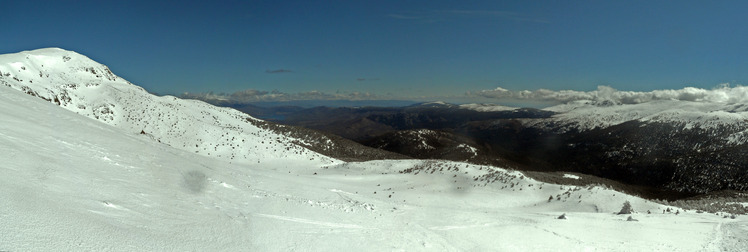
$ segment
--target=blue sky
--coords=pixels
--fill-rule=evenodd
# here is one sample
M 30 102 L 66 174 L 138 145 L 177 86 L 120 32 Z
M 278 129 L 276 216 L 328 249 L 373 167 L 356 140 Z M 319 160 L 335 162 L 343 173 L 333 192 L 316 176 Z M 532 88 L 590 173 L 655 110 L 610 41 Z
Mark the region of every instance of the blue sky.
M 448 96 L 501 87 L 511 90 L 553 89 L 594 90 L 601 84 L 621 90 L 642 91 L 688 87 L 711 88 L 721 83 L 744 84 L 748 82 L 748 17 L 745 13 L 748 2 L 732 1 L 44 1 L 11 1 L 2 3 L 0 54 L 45 47 L 58 47 L 79 52 L 109 66 L 115 73 L 152 92 L 178 94 L 185 92 L 232 92 L 249 89 L 296 93 L 315 90 L 327 93 L 367 92 L 385 97 Z

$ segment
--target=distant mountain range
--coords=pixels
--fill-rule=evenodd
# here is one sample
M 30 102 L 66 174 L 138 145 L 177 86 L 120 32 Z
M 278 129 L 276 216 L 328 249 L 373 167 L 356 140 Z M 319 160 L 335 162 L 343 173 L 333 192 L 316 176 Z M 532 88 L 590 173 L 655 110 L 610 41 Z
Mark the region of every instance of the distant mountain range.
M 313 108 L 234 106 L 238 110 L 280 123 L 305 127 L 339 135 L 368 146 L 423 159 L 444 159 L 513 167 L 517 169 L 536 171 L 573 171 L 607 178 L 634 185 L 645 186 L 655 191 L 689 195 L 724 190 L 748 190 L 748 104 L 662 100 L 636 104 L 620 104 L 591 101 L 577 101 L 544 109 L 514 108 L 489 104 L 469 104 L 459 105 L 440 102 L 421 103 L 402 107 L 317 107 Z

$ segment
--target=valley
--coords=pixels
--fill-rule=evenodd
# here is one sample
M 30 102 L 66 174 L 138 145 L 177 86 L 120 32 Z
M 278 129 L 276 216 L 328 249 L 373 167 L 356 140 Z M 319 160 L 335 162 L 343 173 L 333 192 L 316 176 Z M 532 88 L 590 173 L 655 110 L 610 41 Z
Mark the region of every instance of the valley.
M 660 101 L 640 104 L 599 105 L 593 102 L 562 105 L 546 109 L 511 108 L 487 104 L 458 105 L 443 103 L 426 103 L 403 107 L 372 107 L 350 108 L 317 107 L 305 109 L 298 108 L 295 113 L 285 108 L 283 119 L 273 119 L 277 122 L 306 127 L 342 136 L 367 146 L 421 159 L 442 159 L 507 167 L 527 171 L 551 172 L 556 171 L 578 172 L 635 186 L 646 187 L 644 191 L 632 188 L 618 187 L 651 198 L 675 199 L 725 190 L 745 191 L 748 184 L 748 157 L 745 134 L 748 130 L 745 107 L 738 104 L 721 104 L 674 101 Z M 273 114 L 274 108 L 266 108 L 264 114 Z

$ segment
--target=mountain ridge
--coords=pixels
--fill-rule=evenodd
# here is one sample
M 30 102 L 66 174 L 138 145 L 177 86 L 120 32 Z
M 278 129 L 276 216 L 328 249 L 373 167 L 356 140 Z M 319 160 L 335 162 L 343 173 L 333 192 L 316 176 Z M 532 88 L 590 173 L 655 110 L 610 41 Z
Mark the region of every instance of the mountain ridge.
M 198 100 L 184 100 L 171 96 L 154 96 L 143 89 L 116 75 L 106 66 L 78 53 L 57 48 L 47 48 L 0 56 L 0 84 L 48 101 L 74 112 L 123 129 L 130 132 L 148 134 L 157 142 L 203 155 L 225 158 L 239 162 L 260 162 L 264 160 L 295 158 L 318 160 L 324 163 L 337 162 L 335 158 L 331 158 L 326 155 L 352 160 L 366 160 L 374 158 L 403 158 L 396 154 L 366 148 L 352 142 L 307 130 L 304 134 L 295 134 L 291 127 L 269 123 L 232 109 L 217 107 Z

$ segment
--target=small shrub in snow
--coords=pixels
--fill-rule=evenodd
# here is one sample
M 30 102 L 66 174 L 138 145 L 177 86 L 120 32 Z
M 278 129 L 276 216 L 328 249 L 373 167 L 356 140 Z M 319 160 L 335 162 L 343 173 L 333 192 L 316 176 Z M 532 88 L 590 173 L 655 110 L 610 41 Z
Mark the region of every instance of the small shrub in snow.
M 621 210 L 620 210 L 618 214 L 631 214 L 633 210 L 629 201 L 625 201 L 623 205 Z

